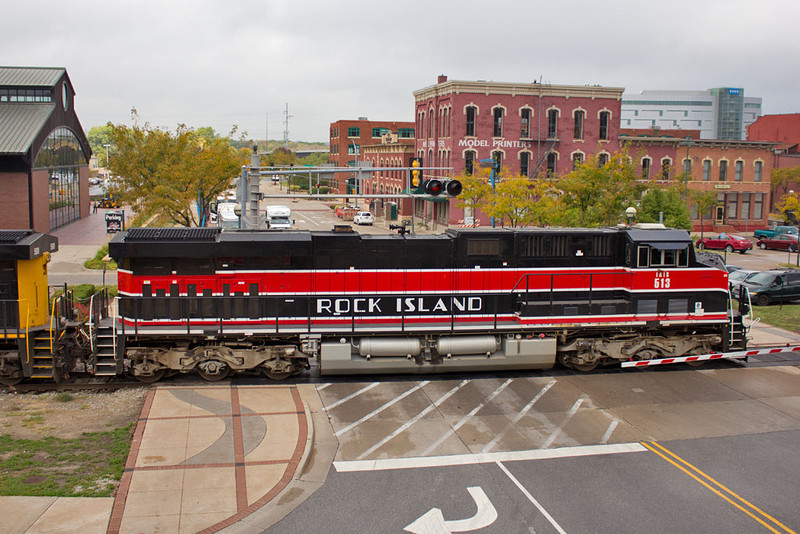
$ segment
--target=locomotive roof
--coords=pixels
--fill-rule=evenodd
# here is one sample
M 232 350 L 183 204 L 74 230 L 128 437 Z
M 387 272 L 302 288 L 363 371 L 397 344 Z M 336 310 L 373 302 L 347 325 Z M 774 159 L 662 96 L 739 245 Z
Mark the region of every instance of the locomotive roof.
M 40 233 L 29 229 L 24 230 L 0 230 L 0 259 L 8 260 L 33 259 L 42 255 L 46 252 L 54 252 L 58 250 L 58 239 L 54 236 Z

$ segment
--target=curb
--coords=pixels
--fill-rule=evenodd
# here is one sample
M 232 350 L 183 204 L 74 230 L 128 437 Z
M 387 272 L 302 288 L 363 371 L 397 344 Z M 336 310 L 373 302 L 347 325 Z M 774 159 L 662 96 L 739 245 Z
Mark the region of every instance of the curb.
M 313 420 L 310 409 L 306 401 L 303 400 L 304 413 L 306 420 L 308 432 L 307 433 L 306 442 L 303 454 L 299 462 L 293 478 L 298 481 L 305 472 L 306 467 L 313 451 L 313 448 L 315 432 Z

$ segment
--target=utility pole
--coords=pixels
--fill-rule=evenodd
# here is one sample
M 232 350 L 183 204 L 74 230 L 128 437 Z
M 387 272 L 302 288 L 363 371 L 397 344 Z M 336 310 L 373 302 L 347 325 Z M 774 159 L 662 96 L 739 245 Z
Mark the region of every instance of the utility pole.
M 289 119 L 294 116 L 289 115 L 288 108 L 288 102 L 285 105 L 285 109 L 284 116 L 285 114 L 284 125 L 284 144 L 286 149 L 290 148 L 289 147 Z

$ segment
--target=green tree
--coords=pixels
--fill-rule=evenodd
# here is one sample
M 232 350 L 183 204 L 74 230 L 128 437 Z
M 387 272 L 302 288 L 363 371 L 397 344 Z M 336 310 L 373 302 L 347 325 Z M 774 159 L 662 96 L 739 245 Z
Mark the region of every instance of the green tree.
M 461 182 L 462 186 L 462 192 L 457 198 L 456 204 L 460 208 L 471 213 L 473 217 L 476 217 L 477 211 L 487 209 L 491 204 L 493 197 L 493 193 L 489 180 L 489 169 L 476 169 L 473 174 L 463 173 L 453 178 Z
M 563 213 L 564 212 L 561 199 L 561 191 L 556 188 L 554 182 L 546 179 L 531 179 L 529 189 L 532 201 L 530 207 L 530 219 L 531 223 L 541 227 L 554 226 L 562 225 Z
M 94 155 L 98 156 L 98 162 L 100 167 L 106 167 L 106 151 L 105 144 L 112 144 L 111 133 L 113 128 L 109 125 L 102 126 L 95 126 L 89 129 L 87 133 L 87 137 Z
M 297 164 L 298 160 L 295 152 L 282 147 L 276 149 L 271 153 L 262 157 L 262 165 L 270 166 L 293 165 Z
M 531 207 L 533 203 L 530 180 L 526 177 L 522 176 L 501 175 L 500 180 L 492 197 L 493 201 L 487 210 L 488 214 L 501 222 L 508 220 L 511 227 L 523 226 L 529 224 L 532 219 Z
M 667 189 L 656 187 L 649 189 L 642 198 L 637 217 L 640 222 L 659 222 L 659 215 L 663 213 L 663 223 L 668 227 L 691 230 L 691 221 L 688 207 L 686 202 L 682 197 L 683 187 L 675 185 Z
M 791 183 L 800 183 L 800 166 L 795 167 L 781 168 L 772 170 L 770 179 L 773 191 L 779 188 L 783 188 L 784 195 L 788 193 L 788 188 Z
M 179 126 L 174 133 L 137 124 L 131 127 L 110 124 L 112 142 L 116 148 L 110 163 L 112 171 L 121 178 L 115 189 L 124 201 L 144 211 L 162 214 L 175 223 L 184 226 L 199 226 L 206 223 L 210 202 L 231 186 L 233 177 L 239 174 L 241 164 L 246 160 L 245 151 L 238 151 L 231 146 L 227 138 L 218 138 L 209 141 L 183 125 Z
M 324 164 L 329 163 L 329 153 L 313 153 L 299 160 L 299 164 L 303 165 L 318 166 Z
M 562 199 L 565 211 L 565 222 L 571 226 L 592 227 L 611 225 L 618 223 L 622 217 L 626 208 L 638 200 L 645 186 L 639 183 L 637 174 L 625 153 L 614 153 L 605 164 L 600 165 L 597 156 L 590 157 L 558 182 L 558 186 L 563 192 Z
M 691 203 L 696 207 L 700 221 L 701 229 L 701 240 L 704 236 L 704 218 L 711 208 L 717 204 L 716 194 L 712 191 L 704 190 L 693 190 L 690 194 Z

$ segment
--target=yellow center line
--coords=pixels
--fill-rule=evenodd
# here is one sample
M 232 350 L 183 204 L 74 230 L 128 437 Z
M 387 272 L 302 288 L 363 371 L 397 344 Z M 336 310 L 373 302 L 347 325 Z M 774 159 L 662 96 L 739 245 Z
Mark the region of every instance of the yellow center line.
M 691 477 L 731 504 L 751 517 L 771 531 L 777 534 L 783 534 L 778 530 L 750 511 L 717 489 L 720 488 L 739 501 L 767 519 L 782 529 L 785 533 L 792 534 L 797 533 L 757 507 L 690 463 L 656 442 L 641 442 L 642 445 L 684 472 Z M 695 473 L 700 475 L 718 487 L 715 487 L 698 477 Z

